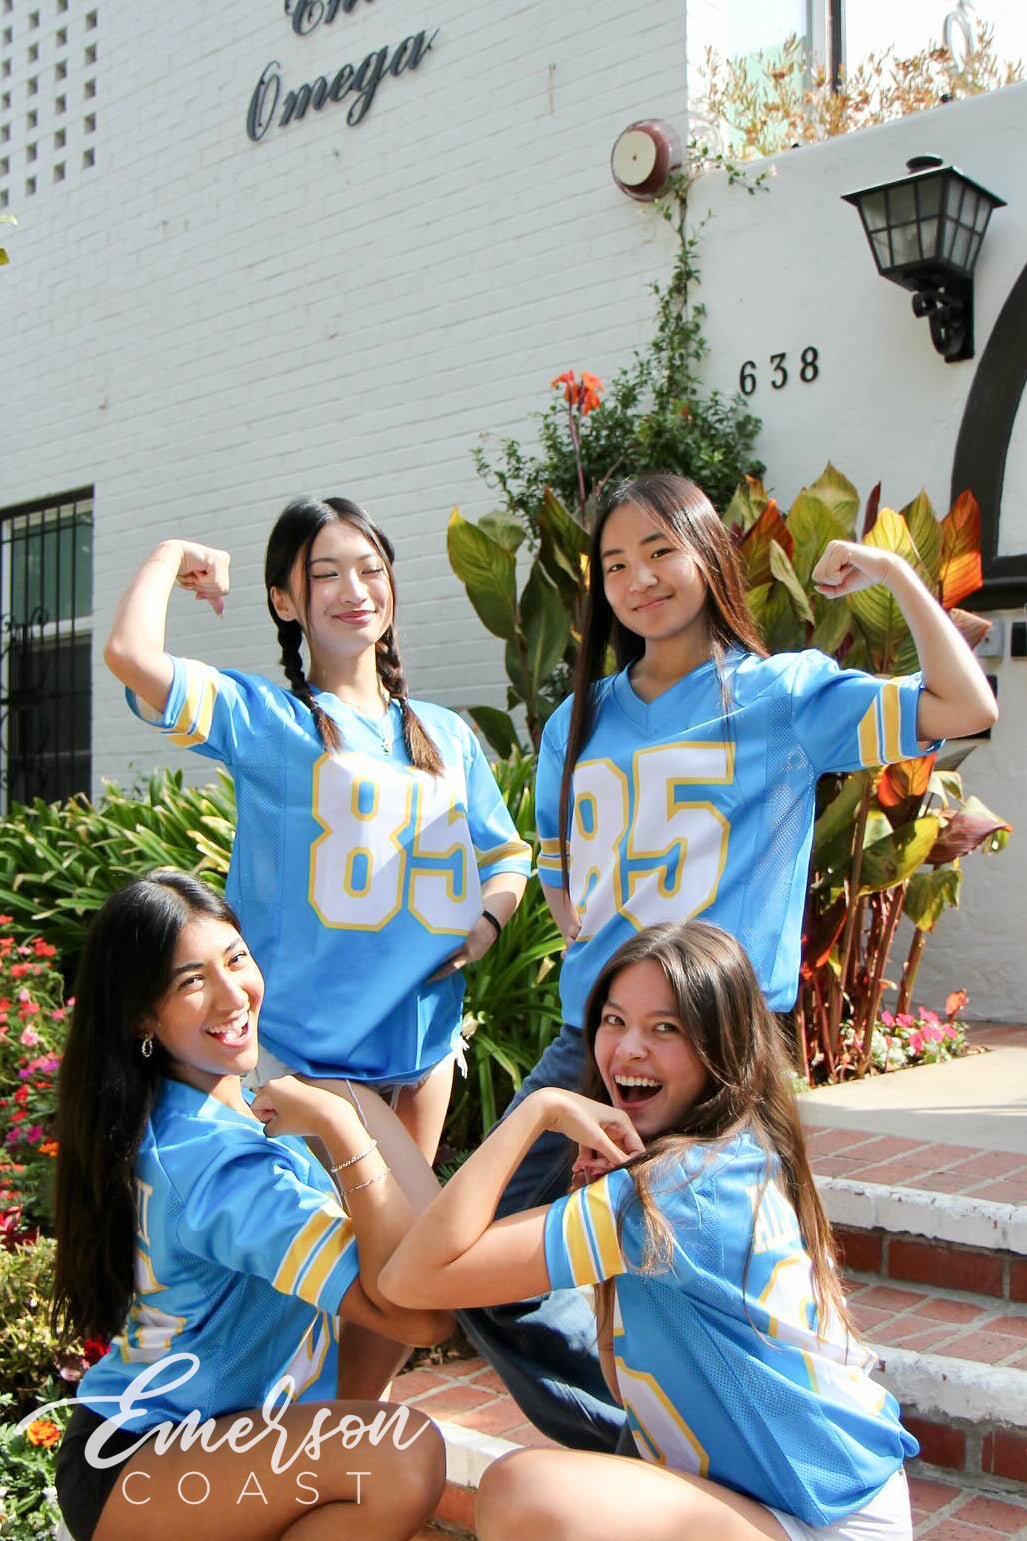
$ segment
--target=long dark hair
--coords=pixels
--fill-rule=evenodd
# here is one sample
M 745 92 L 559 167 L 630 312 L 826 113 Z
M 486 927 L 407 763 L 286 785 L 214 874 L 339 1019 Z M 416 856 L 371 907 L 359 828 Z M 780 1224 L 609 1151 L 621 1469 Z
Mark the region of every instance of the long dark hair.
M 688 478 L 669 474 L 644 474 L 608 487 L 600 500 L 592 534 L 588 568 L 588 588 L 581 644 L 578 653 L 567 748 L 564 760 L 559 803 L 560 849 L 564 888 L 568 888 L 567 828 L 573 770 L 590 734 L 594 718 L 594 684 L 605 674 L 608 649 L 612 648 L 619 671 L 643 656 L 645 640 L 618 622 L 606 597 L 601 557 L 602 537 L 606 522 L 615 509 L 628 503 L 642 509 L 664 526 L 672 543 L 689 551 L 706 583 L 705 621 L 712 655 L 722 680 L 722 698 L 726 712 L 729 701 L 723 681 L 723 660 L 728 650 L 736 647 L 763 657 L 767 654 L 747 604 L 745 582 L 739 557 L 718 514 L 704 492 Z
M 660 966 L 674 995 L 679 1018 L 707 1074 L 704 1087 L 676 1130 L 666 1131 L 628 1165 L 641 1208 L 644 1240 L 643 1269 L 666 1268 L 673 1250 L 673 1235 L 651 1192 L 654 1167 L 691 1142 L 716 1142 L 748 1127 L 769 1155 L 775 1152 L 811 1263 L 815 1297 L 823 1322 L 832 1311 L 848 1326 L 847 1312 L 838 1277 L 832 1232 L 813 1181 L 792 1083 L 789 1056 L 778 1019 L 767 1006 L 746 953 L 734 936 L 706 921 L 651 927 L 629 938 L 609 959 L 593 984 L 585 1010 L 583 1029 L 587 1050 L 585 1095 L 610 1103 L 595 1060 L 595 1038 L 615 976 L 629 965 L 651 960 Z
M 347 524 L 364 536 L 379 555 L 386 573 L 392 598 L 393 620 L 376 644 L 376 670 L 387 695 L 401 704 L 404 740 L 412 766 L 438 776 L 444 768 L 436 746 L 409 703 L 408 688 L 397 643 L 395 627 L 396 592 L 393 568 L 394 550 L 391 543 L 360 506 L 348 499 L 333 496 L 321 499 L 306 495 L 289 502 L 271 530 L 266 550 L 264 576 L 269 612 L 277 630 L 283 667 L 293 693 L 310 709 L 319 736 L 325 748 L 334 752 L 344 747 L 339 727 L 316 702 L 303 668 L 301 649 L 303 630 L 298 620 L 283 620 L 276 612 L 270 590 L 287 590 L 296 558 L 302 556 L 304 612 L 308 609 L 310 596 L 309 553 L 318 533 L 334 521 Z
M 239 927 L 229 904 L 193 876 L 170 869 L 158 869 L 122 888 L 108 899 L 90 926 L 75 987 L 75 1004 L 59 1077 L 55 1195 L 56 1266 L 52 1318 L 56 1332 L 108 1339 L 122 1329 L 133 1291 L 135 1216 L 134 1161 L 167 1060 L 155 1038 L 149 1058 L 141 1053 L 140 1028 L 168 988 L 176 945 L 183 926 L 195 916 L 207 916 Z

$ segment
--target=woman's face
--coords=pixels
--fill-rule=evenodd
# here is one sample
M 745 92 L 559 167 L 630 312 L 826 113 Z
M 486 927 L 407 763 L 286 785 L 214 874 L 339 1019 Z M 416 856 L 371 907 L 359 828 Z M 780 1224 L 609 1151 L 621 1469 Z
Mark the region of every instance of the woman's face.
M 257 1019 L 264 991 L 262 975 L 234 926 L 207 915 L 193 917 L 182 927 L 174 952 L 170 985 L 142 1029 L 153 1032 L 170 1059 L 170 1073 L 208 1093 L 224 1075 L 245 1075 L 257 1062 Z
M 392 623 L 394 607 L 392 590 L 384 560 L 369 538 L 345 521 L 331 521 L 318 532 L 304 561 L 302 553 L 294 562 L 286 591 L 273 587 L 270 594 L 277 613 L 284 620 L 298 620 L 303 629 L 311 656 L 313 676 L 326 664 L 353 656 L 373 646 Z M 305 576 L 309 578 L 309 600 L 306 596 Z
M 628 1114 L 641 1137 L 647 1141 L 666 1131 L 679 1128 L 686 1114 L 703 1092 L 707 1074 L 680 1016 L 674 993 L 660 964 L 650 958 L 625 966 L 611 980 L 594 1041 L 594 1053 L 599 1073 L 613 1106 Z
M 620 625 L 650 642 L 669 640 L 697 627 L 705 627 L 707 584 L 694 558 L 686 548 L 675 543 L 662 523 L 645 509 L 629 502 L 616 507 L 608 516 L 601 535 L 600 554 L 605 596 Z

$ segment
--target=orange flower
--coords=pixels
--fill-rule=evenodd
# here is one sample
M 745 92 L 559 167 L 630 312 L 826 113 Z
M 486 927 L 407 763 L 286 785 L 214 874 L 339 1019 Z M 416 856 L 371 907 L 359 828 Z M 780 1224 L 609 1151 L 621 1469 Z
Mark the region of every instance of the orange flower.
M 56 1157 L 58 1149 L 58 1144 L 56 1140 L 49 1139 L 42 1142 L 39 1147 L 39 1153 L 49 1157 Z
M 602 379 L 583 369 L 579 383 L 572 370 L 567 370 L 555 377 L 551 382 L 551 387 L 563 385 L 565 400 L 572 406 L 577 405 L 583 416 L 601 404 L 601 395 L 604 389 Z
M 574 373 L 570 370 L 566 370 L 551 380 L 551 388 L 563 384 L 565 400 L 570 404 L 574 404 L 577 398 L 577 386 Z
M 601 404 L 601 397 L 604 387 L 602 380 L 594 374 L 583 370 L 581 376 L 579 395 L 580 410 L 583 415 Z
M 55 1447 L 61 1440 L 61 1431 L 57 1424 L 48 1418 L 39 1418 L 30 1424 L 26 1432 L 26 1437 L 31 1444 L 51 1449 Z

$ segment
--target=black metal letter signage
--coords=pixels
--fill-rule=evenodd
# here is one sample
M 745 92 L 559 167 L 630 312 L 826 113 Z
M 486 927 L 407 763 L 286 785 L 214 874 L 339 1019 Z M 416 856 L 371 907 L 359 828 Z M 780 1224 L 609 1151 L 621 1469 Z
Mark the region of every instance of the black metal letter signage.
M 425 29 L 402 39 L 395 47 L 383 46 L 367 54 L 358 65 L 344 64 L 333 73 L 325 73 L 286 91 L 284 97 L 280 62 L 274 59 L 264 68 L 250 99 L 246 122 L 248 138 L 258 143 L 276 123 L 279 128 L 303 118 L 310 108 L 319 113 L 325 106 L 351 98 L 345 120 L 352 127 L 360 123 L 369 112 L 377 92 L 387 76 L 397 77 L 420 66 L 439 34 L 439 29 L 429 34 Z M 285 12 L 295 33 L 304 37 L 321 25 L 333 22 L 338 14 L 351 14 L 358 5 L 371 0 L 285 0 Z

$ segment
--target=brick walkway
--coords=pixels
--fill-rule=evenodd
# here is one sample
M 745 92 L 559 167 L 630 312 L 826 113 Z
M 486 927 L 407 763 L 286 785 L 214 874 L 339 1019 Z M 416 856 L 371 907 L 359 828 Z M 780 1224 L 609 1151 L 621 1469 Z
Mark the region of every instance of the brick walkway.
M 871 1343 L 1001 1366 L 1027 1369 L 1027 1306 L 983 1296 L 969 1298 L 964 1294 L 927 1287 L 883 1284 L 879 1279 L 863 1280 L 850 1276 L 846 1281 L 846 1292 L 857 1327 Z

